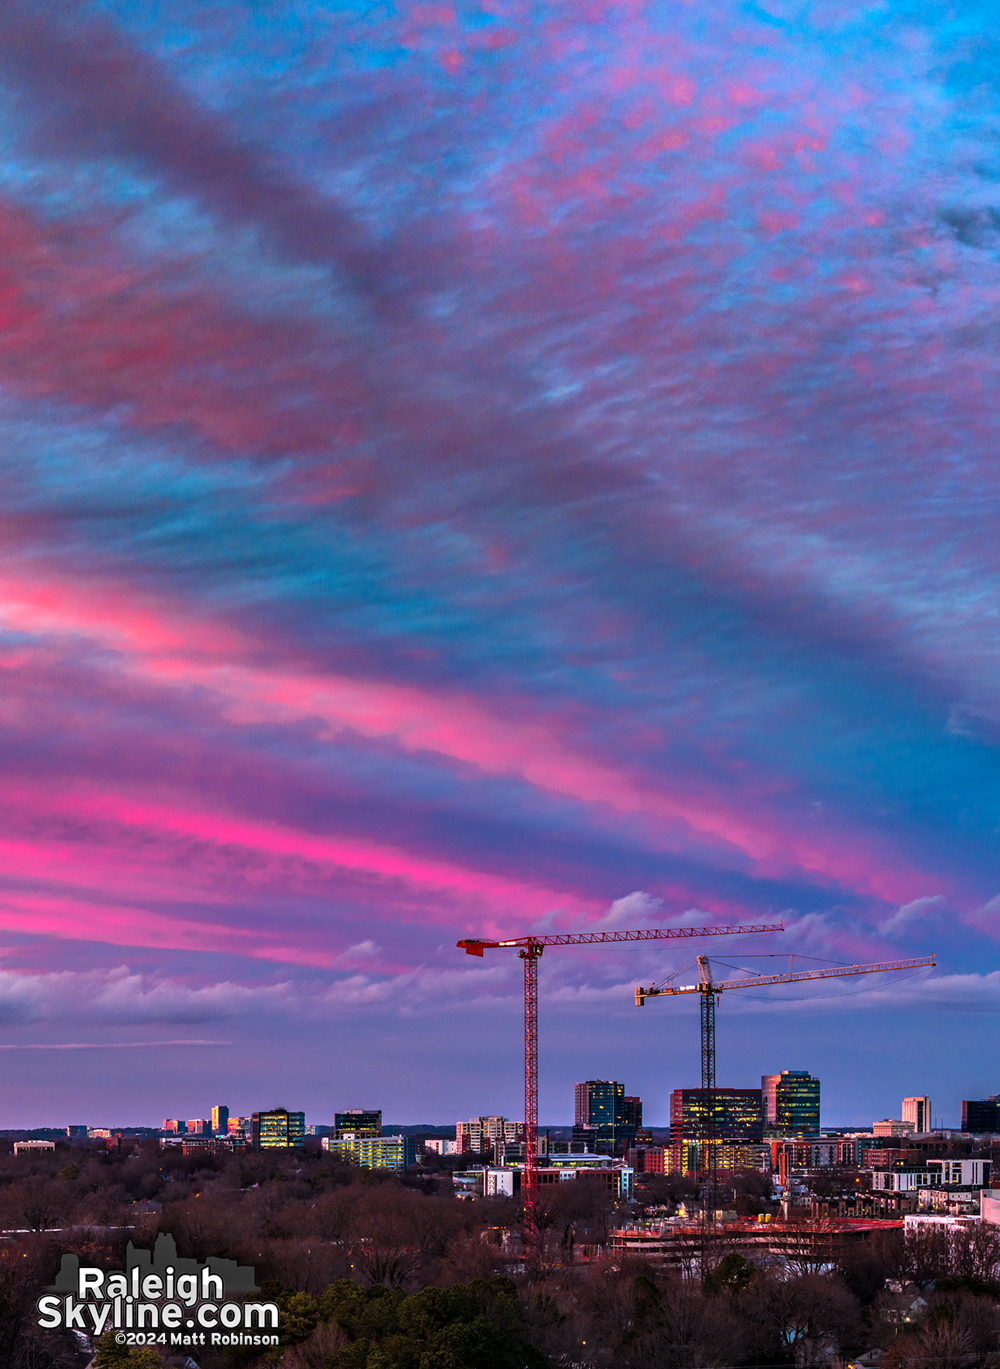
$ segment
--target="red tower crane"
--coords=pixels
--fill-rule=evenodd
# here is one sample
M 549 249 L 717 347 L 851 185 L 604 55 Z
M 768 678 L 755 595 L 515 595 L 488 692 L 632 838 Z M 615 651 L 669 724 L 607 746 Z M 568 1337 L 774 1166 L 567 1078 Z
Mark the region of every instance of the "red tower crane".
M 843 966 L 815 971 L 789 972 L 776 975 L 752 976 L 720 982 L 713 981 L 710 960 L 704 956 L 698 956 L 699 980 L 696 984 L 673 986 L 668 979 L 657 985 L 635 988 L 635 1006 L 643 1006 L 647 998 L 699 994 L 701 1001 L 701 1050 L 702 1098 L 705 1115 L 705 1168 L 710 1183 L 705 1203 L 706 1224 L 711 1207 L 713 1225 L 717 1184 L 716 1049 L 715 1016 L 716 1001 L 723 991 L 806 981 L 845 977 L 935 966 L 934 955 L 926 958 Z
M 521 1176 L 524 1208 L 524 1234 L 526 1247 L 533 1243 L 536 1235 L 535 1202 L 537 1186 L 538 1074 L 537 975 L 538 961 L 546 946 L 558 946 L 636 942 L 668 939 L 677 940 L 784 931 L 783 923 L 772 925 L 745 925 L 708 928 L 680 928 L 531 935 L 500 940 L 462 939 L 456 945 L 468 954 L 482 957 L 486 949 L 518 948 L 518 953 L 524 964 L 524 1163 Z

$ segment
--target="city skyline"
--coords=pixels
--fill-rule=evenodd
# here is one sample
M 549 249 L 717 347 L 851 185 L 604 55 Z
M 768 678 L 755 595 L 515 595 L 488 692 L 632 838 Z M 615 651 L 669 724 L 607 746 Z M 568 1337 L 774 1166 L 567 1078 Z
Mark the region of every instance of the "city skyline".
M 993 130 L 993 15 L 983 6 L 927 13 L 896 0 L 874 7 L 521 3 L 307 7 L 10 0 L 0 23 L 0 1122 L 181 1113 L 199 1095 L 254 1108 L 281 1098 L 316 1117 L 325 1101 L 371 1093 L 395 1120 L 521 1111 L 522 965 L 514 951 L 466 957 L 459 938 L 784 920 L 785 932 L 710 946 L 723 966 L 865 962 L 937 954 L 937 970 L 870 984 L 785 986 L 718 1007 L 718 1081 L 737 1088 L 787 1064 L 823 1079 L 823 1116 L 857 1125 L 924 1094 L 945 1117 L 996 1090 L 988 1069 L 1000 1043 L 1000 760 L 995 307 L 1000 168 Z M 684 1001 L 633 1006 L 632 988 L 683 970 L 708 943 L 560 948 L 539 962 L 539 1112 L 561 1112 L 577 1079 L 627 1078 L 653 1126 L 668 1125 L 670 1091 L 698 1084 L 698 1013 Z
M 602 1124 L 611 1120 L 608 1100 L 615 1095 L 619 1101 L 613 1105 L 614 1115 L 634 1129 L 623 1133 L 633 1145 L 635 1126 L 669 1133 L 673 1128 L 678 1094 L 699 1094 L 702 1090 L 692 1085 L 671 1090 L 670 1115 L 666 1124 L 651 1121 L 643 1116 L 647 1105 L 638 1094 L 625 1095 L 622 1081 L 604 1079 L 574 1082 L 570 1114 L 559 1120 L 542 1120 L 540 1127 L 576 1132 L 586 1115 L 597 1136 Z M 495 1111 L 473 1114 L 470 1121 L 429 1118 L 383 1121 L 383 1115 L 390 1116 L 381 1108 L 361 1107 L 353 1103 L 330 1112 L 329 1107 L 310 1117 L 309 1126 L 322 1126 L 338 1137 L 344 1135 L 377 1136 L 399 1126 L 410 1128 L 426 1123 L 437 1130 L 455 1127 L 458 1133 L 483 1123 L 505 1121 L 510 1129 L 507 1141 L 520 1140 L 524 1123 L 514 1115 Z M 790 1075 L 789 1084 L 795 1088 L 805 1082 L 816 1087 L 812 1105 L 820 1096 L 820 1080 L 806 1072 L 784 1070 L 776 1074 L 762 1076 L 759 1090 L 750 1085 L 718 1083 L 719 1094 L 735 1092 L 759 1094 L 761 1109 L 760 1122 L 767 1134 L 807 1136 L 817 1134 L 811 1111 L 798 1117 L 796 1107 L 775 1110 L 773 1097 L 768 1101 L 775 1082 Z M 983 1130 L 980 1126 L 965 1127 L 966 1108 L 992 1108 L 993 1123 L 986 1130 L 996 1130 L 997 1096 L 982 1100 L 961 1100 L 959 1124 L 934 1111 L 928 1095 L 903 1097 L 897 1118 L 873 1118 L 858 1126 L 857 1130 L 876 1128 L 875 1135 L 891 1133 L 877 1128 L 893 1119 L 894 1128 L 909 1120 L 909 1130 Z M 133 1119 L 123 1125 L 184 1134 L 222 1134 L 248 1128 L 255 1115 L 268 1110 L 256 1105 L 244 1114 L 228 1105 L 216 1104 L 206 1109 L 206 1116 L 164 1118 L 159 1124 Z M 65 1129 L 68 1135 L 85 1135 L 89 1127 L 109 1125 L 106 1119 L 98 1124 L 92 1119 L 87 1125 L 44 1122 L 36 1123 L 37 1130 Z M 840 1130 L 855 1124 L 820 1117 L 819 1131 Z M 279 1111 L 288 1111 L 283 1104 L 274 1106 Z M 597 1099 L 596 1121 L 592 1099 Z M 784 1122 L 776 1115 L 779 1110 L 784 1113 Z M 628 1120 L 638 1114 L 638 1123 Z M 915 1121 L 926 1122 L 926 1126 L 915 1125 Z

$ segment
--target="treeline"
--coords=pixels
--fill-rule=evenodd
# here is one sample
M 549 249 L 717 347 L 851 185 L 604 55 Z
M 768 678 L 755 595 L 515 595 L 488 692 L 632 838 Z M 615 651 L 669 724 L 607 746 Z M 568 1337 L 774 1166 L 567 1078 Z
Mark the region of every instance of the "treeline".
M 707 1246 L 693 1277 L 658 1270 L 639 1258 L 573 1260 L 573 1251 L 600 1246 L 623 1213 L 597 1182 L 565 1182 L 542 1194 L 545 1260 L 525 1266 L 515 1241 L 519 1211 L 512 1200 L 457 1201 L 447 1172 L 396 1177 L 330 1162 L 324 1155 L 181 1156 L 144 1141 L 126 1154 L 64 1148 L 46 1155 L 0 1157 L 0 1223 L 8 1234 L 0 1245 L 0 1367 L 16 1369 L 79 1369 L 78 1348 L 71 1339 L 34 1327 L 33 1308 L 41 1288 L 51 1282 L 65 1249 L 106 1268 L 122 1268 L 126 1241 L 149 1247 L 159 1230 L 172 1233 L 183 1256 L 221 1255 L 255 1267 L 265 1293 L 282 1307 L 282 1346 L 261 1359 L 250 1352 L 194 1353 L 202 1369 L 246 1369 L 267 1364 L 289 1369 L 542 1369 L 608 1365 L 620 1369 L 760 1369 L 766 1366 L 836 1364 L 874 1348 L 883 1351 L 882 1369 L 1000 1366 L 999 1242 L 997 1228 L 973 1225 L 951 1237 L 939 1229 L 905 1241 L 897 1230 L 843 1249 L 833 1270 L 749 1260 L 720 1241 Z M 126 1350 L 109 1342 L 99 1349 L 101 1363 L 126 1369 L 158 1363 L 156 1352 Z M 650 1198 L 666 1207 L 690 1194 L 690 1181 L 668 1175 L 657 1181 Z M 767 1200 L 763 1191 L 741 1195 L 754 1203 Z M 752 1176 L 740 1187 L 763 1188 Z

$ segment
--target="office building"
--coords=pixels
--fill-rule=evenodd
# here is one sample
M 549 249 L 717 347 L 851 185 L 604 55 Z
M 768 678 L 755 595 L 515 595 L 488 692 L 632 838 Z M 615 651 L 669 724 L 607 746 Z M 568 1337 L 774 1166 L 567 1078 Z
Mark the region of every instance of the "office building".
M 281 1149 L 305 1145 L 305 1112 L 289 1112 L 285 1107 L 277 1107 L 267 1111 L 256 1112 L 251 1115 L 251 1142 L 254 1150 Z
M 412 1137 L 398 1135 L 394 1136 L 356 1136 L 352 1138 L 322 1137 L 321 1147 L 335 1158 L 366 1168 L 402 1171 L 415 1163 L 415 1143 Z
M 543 1168 L 537 1172 L 537 1185 L 541 1189 L 581 1178 L 604 1189 L 614 1198 L 630 1199 L 634 1190 L 634 1171 L 631 1166 L 597 1157 L 588 1157 L 594 1164 L 576 1156 L 571 1164 Z M 512 1196 L 521 1189 L 521 1170 L 514 1167 L 491 1167 L 482 1172 L 482 1191 L 487 1196 Z
M 780 1073 L 763 1075 L 761 1081 L 762 1107 L 763 1105 L 765 1127 L 769 1130 L 776 1130 L 777 1099 L 776 1095 L 777 1085 L 781 1077 Z
M 877 1137 L 893 1137 L 907 1135 L 911 1129 L 909 1124 L 901 1119 L 884 1118 L 872 1124 L 872 1136 Z
M 916 1133 L 929 1133 L 932 1129 L 932 1120 L 931 1099 L 927 1096 L 904 1097 L 902 1105 L 901 1115 L 903 1122 L 908 1124 L 909 1129 Z
M 671 1169 L 686 1173 L 704 1169 L 707 1164 L 707 1142 L 715 1137 L 718 1167 L 757 1168 L 762 1152 L 758 1148 L 763 1145 L 764 1117 L 762 1089 L 717 1088 L 714 1093 L 714 1126 L 706 1092 L 700 1089 L 675 1089 L 671 1094 L 670 1120 L 671 1132 Z
M 764 1123 L 761 1089 L 715 1088 L 714 1131 L 716 1140 L 740 1141 L 759 1144 L 763 1142 Z M 706 1139 L 710 1134 L 711 1119 L 705 1091 L 699 1089 L 676 1089 L 671 1094 L 670 1121 L 672 1143 L 683 1138 Z
M 616 1081 L 600 1080 L 591 1080 L 575 1084 L 575 1124 L 593 1127 L 608 1125 L 619 1125 L 623 1122 L 624 1102 L 624 1087 Z
M 662 1145 L 640 1145 L 630 1149 L 628 1153 L 628 1163 L 636 1173 L 663 1173 L 669 1168 L 670 1148 Z
M 820 1130 L 820 1081 L 807 1072 L 786 1070 L 779 1073 L 762 1076 L 761 1090 L 766 1128 L 784 1135 L 818 1135 Z
M 88 1134 L 88 1129 L 86 1125 L 69 1125 L 65 1128 L 68 1139 L 86 1139 Z
M 998 1129 L 998 1106 L 996 1097 L 990 1097 L 984 1100 L 963 1100 L 961 1104 L 961 1128 L 962 1132 L 981 1133 L 996 1133 Z
M 587 1146 L 591 1150 L 613 1153 L 620 1147 L 634 1144 L 636 1135 L 641 1126 L 642 1104 L 638 1096 L 630 1096 L 626 1101 L 623 1085 L 617 1081 L 601 1080 L 589 1080 L 575 1084 L 575 1122 L 572 1135 L 574 1144 Z
M 201 1135 L 208 1134 L 211 1130 L 211 1124 L 210 1120 L 198 1118 L 199 1119 L 189 1119 L 186 1125 L 187 1135 Z
M 166 1132 L 178 1135 L 186 1133 L 187 1128 L 187 1123 L 180 1119 L 164 1119 L 161 1129 Z
M 380 1137 L 382 1132 L 382 1111 L 377 1110 L 350 1109 L 343 1112 L 336 1112 L 334 1119 L 334 1137 L 340 1139 L 352 1135 L 356 1137 Z
M 224 1134 L 228 1132 L 229 1126 L 229 1106 L 217 1105 L 211 1109 L 211 1130 L 213 1135 Z

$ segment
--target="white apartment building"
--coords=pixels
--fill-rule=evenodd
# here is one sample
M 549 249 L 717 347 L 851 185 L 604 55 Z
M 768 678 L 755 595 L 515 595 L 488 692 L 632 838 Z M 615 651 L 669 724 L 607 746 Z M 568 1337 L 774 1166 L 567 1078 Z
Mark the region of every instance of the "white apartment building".
M 943 1186 L 958 1186 L 970 1188 L 980 1188 L 990 1183 L 991 1161 L 979 1158 L 967 1159 L 952 1159 L 928 1160 L 919 1168 L 871 1169 L 864 1171 L 870 1175 L 873 1191 L 902 1192 L 915 1192 L 921 1189 L 939 1188 Z
M 524 1124 L 510 1121 L 504 1116 L 481 1116 L 456 1124 L 456 1141 L 458 1145 L 458 1153 L 483 1153 L 493 1148 L 498 1142 L 513 1145 L 523 1141 L 524 1135 Z

